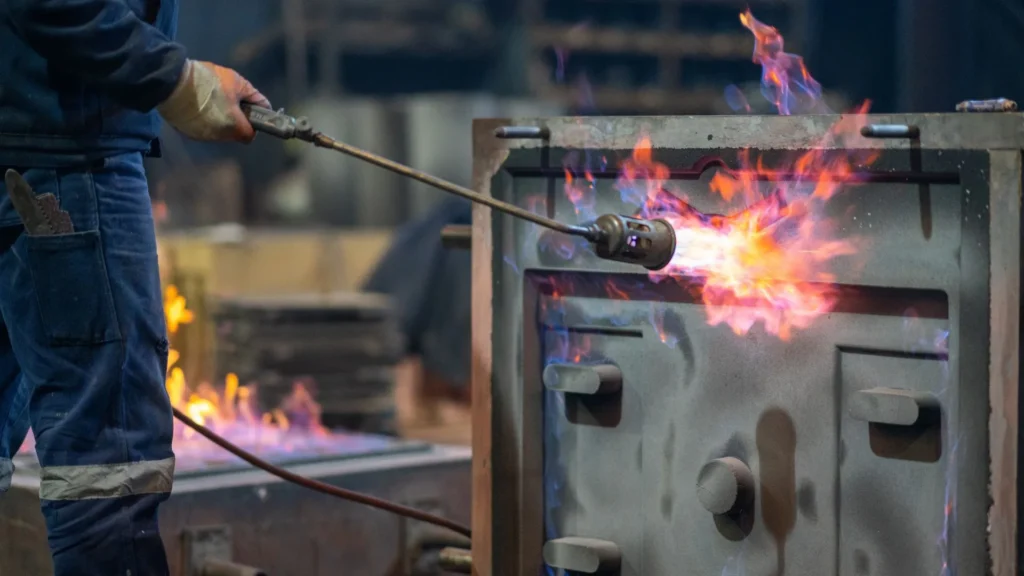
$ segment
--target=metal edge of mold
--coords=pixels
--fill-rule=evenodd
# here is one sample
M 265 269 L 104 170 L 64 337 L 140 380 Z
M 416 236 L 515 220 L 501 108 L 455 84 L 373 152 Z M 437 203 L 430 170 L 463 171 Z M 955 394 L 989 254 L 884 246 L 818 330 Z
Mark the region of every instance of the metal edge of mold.
M 996 576 L 1011 576 L 1019 571 L 1017 566 L 1021 552 L 1018 548 L 1019 528 L 1018 508 L 1020 495 L 1018 489 L 1020 485 L 1018 456 L 1019 412 L 1019 385 L 1020 315 L 1021 249 L 1019 240 L 1021 231 L 1022 153 L 1020 149 L 1008 150 L 995 150 L 990 153 L 990 279 L 989 419 L 987 423 L 988 431 L 990 468 L 988 481 L 991 504 L 988 510 L 988 543 L 991 575 Z M 1009 236 L 1019 241 L 999 241 Z
M 542 523 L 542 504 L 536 500 L 542 496 L 542 390 L 527 391 L 520 388 L 522 367 L 502 367 L 502 356 L 494 356 L 493 349 L 513 344 L 507 340 L 523 337 L 522 328 L 509 334 L 514 325 L 500 321 L 503 311 L 492 305 L 523 294 L 523 276 L 512 274 L 510 282 L 504 282 L 500 272 L 508 272 L 496 242 L 498 238 L 512 233 L 510 217 L 480 208 L 474 215 L 474 245 L 482 248 L 474 251 L 474 310 L 474 356 L 479 358 L 479 371 L 474 373 L 474 395 L 478 390 L 487 394 L 487 406 L 474 406 L 474 413 L 482 422 L 473 431 L 486 430 L 486 469 L 478 469 L 480 477 L 475 476 L 474 488 L 485 490 L 486 494 L 474 499 L 474 536 L 480 530 L 475 521 L 483 522 L 484 513 L 476 510 L 477 505 L 486 507 L 486 536 L 478 537 L 479 545 L 487 546 L 485 555 L 478 555 L 478 541 L 473 542 L 474 570 L 478 576 L 515 576 L 538 573 L 542 567 L 543 538 L 523 538 L 524 527 Z M 502 197 L 503 191 L 493 189 L 495 182 L 512 184 L 511 178 L 500 178 L 511 150 L 549 148 L 555 145 L 535 140 L 505 140 L 494 137 L 495 127 L 506 125 L 547 125 L 549 120 L 516 119 L 476 120 L 473 127 L 477 145 L 474 149 L 474 184 L 494 196 Z M 541 152 L 543 162 L 551 160 Z M 487 244 L 478 244 L 478 237 Z
M 500 480 L 494 473 L 495 448 L 494 417 L 495 391 L 492 386 L 493 356 L 491 347 L 493 328 L 492 306 L 494 291 L 492 277 L 494 251 L 490 208 L 474 204 L 472 223 L 472 296 L 471 307 L 472 329 L 471 339 L 472 439 L 472 510 L 471 514 L 473 533 L 471 547 L 474 559 L 472 573 L 476 576 L 494 576 L 507 565 L 495 561 L 506 556 L 502 546 L 494 547 L 495 494 L 501 494 Z M 480 193 L 490 195 L 492 178 L 500 169 L 509 149 L 509 142 L 523 142 L 494 138 L 496 128 L 512 125 L 514 121 L 497 119 L 473 121 L 473 165 L 472 188 Z M 497 446 L 499 455 L 503 447 Z M 502 402 L 499 391 L 498 403 Z M 511 496 L 515 492 L 505 492 Z
M 710 142 L 718 148 L 787 149 L 832 148 L 908 149 L 915 146 L 939 150 L 1020 148 L 1024 143 L 1024 113 L 973 115 L 952 112 L 935 114 L 866 115 L 863 122 L 875 124 L 904 124 L 919 127 L 919 139 L 886 139 L 866 138 L 859 135 L 829 142 L 824 141 L 834 123 L 850 115 L 736 116 L 649 116 L 627 117 L 568 117 L 476 120 L 492 130 L 487 136 L 494 143 L 503 143 L 505 148 L 539 148 L 543 147 L 633 149 L 641 135 L 648 134 L 657 148 L 663 134 L 670 135 L 677 148 L 706 148 Z M 494 128 L 511 125 L 520 126 L 535 125 L 548 127 L 551 140 L 503 140 L 494 136 Z

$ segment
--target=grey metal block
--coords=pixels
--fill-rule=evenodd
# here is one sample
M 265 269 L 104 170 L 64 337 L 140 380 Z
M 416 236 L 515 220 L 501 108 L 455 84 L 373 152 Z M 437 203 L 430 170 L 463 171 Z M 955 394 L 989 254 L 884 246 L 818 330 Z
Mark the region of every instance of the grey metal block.
M 744 149 L 770 166 L 809 148 L 846 146 L 880 152 L 862 181 L 829 199 L 825 212 L 842 223 L 833 238 L 869 240 L 857 255 L 837 258 L 831 268 L 838 296 L 835 310 L 783 341 L 757 326 L 740 338 L 725 326 L 708 324 L 697 279 L 654 282 L 642 269 L 600 259 L 570 242 L 553 251 L 537 227 L 479 207 L 475 212 L 474 261 L 476 278 L 473 323 L 491 341 L 475 368 L 490 379 L 490 534 L 493 576 L 533 576 L 543 569 L 543 542 L 580 534 L 615 543 L 622 553 L 623 576 L 676 576 L 682 568 L 695 574 L 813 574 L 894 576 L 941 573 L 1012 576 L 1017 562 L 1020 210 L 1024 115 L 873 115 L 869 124 L 914 126 L 918 139 L 852 137 L 821 144 L 836 116 L 559 118 L 477 121 L 474 185 L 501 200 L 538 206 L 556 219 L 576 223 L 581 217 L 563 193 L 564 163 L 572 157 L 609 160 L 609 169 L 594 166 L 596 213 L 632 213 L 615 187 L 615 159 L 629 156 L 642 134 L 651 137 L 656 161 L 666 163 L 696 209 L 717 214 L 722 203 L 689 168 L 710 155 L 735 168 Z M 707 462 L 725 457 L 745 462 L 755 481 L 755 504 L 748 518 L 709 514 L 694 482 Z M 624 378 L 620 401 L 601 403 L 546 389 L 545 367 L 568 362 L 617 365 Z M 499 139 L 493 135 L 500 126 L 546 126 L 549 141 Z M 907 391 L 918 410 L 917 418 L 904 396 L 878 395 L 880 385 Z M 895 413 L 865 405 L 869 399 L 895 406 Z M 934 398 L 936 419 L 919 409 Z M 726 505 L 712 497 L 712 510 Z

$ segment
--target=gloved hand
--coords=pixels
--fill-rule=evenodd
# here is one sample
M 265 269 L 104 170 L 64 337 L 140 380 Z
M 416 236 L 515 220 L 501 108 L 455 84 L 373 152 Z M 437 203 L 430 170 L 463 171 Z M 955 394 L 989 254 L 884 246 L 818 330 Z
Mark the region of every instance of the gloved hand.
M 221 142 L 234 141 L 248 143 L 254 139 L 255 133 L 239 104 L 245 102 L 270 109 L 270 102 L 245 79 L 233 70 L 207 62 L 188 60 L 178 86 L 169 98 L 157 107 L 159 114 L 172 126 L 186 136 L 195 140 L 210 142 Z

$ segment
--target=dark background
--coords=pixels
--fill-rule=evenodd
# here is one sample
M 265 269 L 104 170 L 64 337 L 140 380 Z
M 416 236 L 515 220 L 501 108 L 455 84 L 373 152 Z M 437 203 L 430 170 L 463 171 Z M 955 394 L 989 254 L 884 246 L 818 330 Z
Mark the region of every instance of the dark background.
M 732 0 L 244 0 L 185 0 L 181 3 L 179 37 L 194 57 L 236 67 L 280 107 L 298 111 L 309 98 L 370 98 L 376 101 L 446 94 L 525 98 L 562 105 L 569 114 L 730 114 L 725 97 L 726 86 L 739 85 L 757 112 L 769 112 L 756 90 L 761 68 L 751 62 L 753 36 L 741 26 L 738 16 L 749 4 Z M 838 111 L 870 98 L 873 112 L 952 112 L 959 100 L 1004 97 L 1024 102 L 1024 0 L 749 0 L 754 16 L 784 33 L 787 51 L 802 55 Z M 188 174 L 197 166 L 226 159 L 240 164 L 244 189 L 242 224 L 279 223 L 260 214 L 266 183 L 296 167 L 302 152 L 265 138 L 248 147 L 201 145 L 176 140 L 175 157 L 151 164 L 151 178 Z M 304 53 L 288 49 L 292 21 L 306 22 Z M 588 38 L 572 40 L 573 29 L 590 31 Z M 305 16 L 288 19 L 298 5 Z M 438 115 L 437 124 L 457 122 Z
M 751 7 L 758 18 L 781 29 L 788 39 L 804 37 L 803 45 L 792 47 L 806 58 L 812 73 L 827 89 L 845 92 L 854 100 L 871 98 L 877 111 L 948 111 L 959 99 L 1001 96 L 1024 100 L 1024 0 L 811 0 L 804 2 L 752 2 Z M 512 78 L 525 76 L 523 56 L 516 54 L 517 33 L 524 27 L 521 0 L 480 0 L 466 3 L 484 11 L 495 31 L 487 45 L 425 55 L 416 49 L 386 53 L 342 55 L 338 68 L 347 93 L 382 95 L 431 91 L 495 90 L 505 93 L 527 92 Z M 232 62 L 235 48 L 281 22 L 280 0 L 245 0 L 246 9 L 240 13 L 237 0 L 191 0 L 181 4 L 179 37 L 195 56 L 219 62 Z M 582 23 L 635 30 L 660 26 L 653 0 L 548 0 L 544 3 L 541 21 L 572 24 Z M 739 2 L 677 0 L 685 14 L 677 25 L 681 29 L 743 31 L 736 16 L 746 4 Z M 285 59 L 282 43 L 267 43 L 265 52 L 244 66 L 257 83 L 279 93 Z M 756 78 L 757 70 L 721 61 L 694 73 L 709 77 L 733 74 L 733 83 Z M 597 71 L 615 60 L 629 62 L 625 55 L 605 54 L 591 55 L 577 54 L 569 60 Z M 311 79 L 315 84 L 318 67 L 316 50 L 310 50 Z M 804 15 L 794 18 L 787 15 L 790 4 Z M 638 69 L 646 66 L 642 59 L 633 63 Z M 436 5 L 455 4 L 437 0 Z M 401 4 L 395 9 L 401 19 Z

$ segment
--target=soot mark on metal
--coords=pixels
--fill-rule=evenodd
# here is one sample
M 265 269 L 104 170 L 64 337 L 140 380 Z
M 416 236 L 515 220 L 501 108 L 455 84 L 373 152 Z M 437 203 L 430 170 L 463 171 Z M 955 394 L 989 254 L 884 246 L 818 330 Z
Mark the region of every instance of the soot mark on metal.
M 674 499 L 673 480 L 673 464 L 676 440 L 676 428 L 674 422 L 670 422 L 664 445 L 663 452 L 664 461 L 662 469 L 663 471 L 663 491 L 661 499 L 661 515 L 667 520 L 671 520 Z
M 856 549 L 853 556 L 854 562 L 854 571 L 857 576 L 866 576 L 870 574 L 870 558 L 866 552 L 860 549 Z
M 788 537 L 795 525 L 796 515 L 796 504 L 795 453 L 797 437 L 794 422 L 787 412 L 779 408 L 770 408 L 763 413 L 756 427 L 756 440 L 760 470 L 761 496 L 760 500 L 763 524 L 775 540 L 777 551 L 777 574 L 785 574 L 785 548 Z
M 816 522 L 818 518 L 816 495 L 816 488 L 812 481 L 804 480 L 800 484 L 797 494 L 797 502 L 800 513 L 809 520 Z
M 683 319 L 679 314 L 672 310 L 666 310 L 664 314 L 663 329 L 665 336 L 674 340 L 684 362 L 681 378 L 682 385 L 688 387 L 695 381 L 697 371 L 695 350 Z
M 749 452 L 745 443 L 739 434 L 734 434 L 726 443 L 722 449 L 712 458 L 733 457 L 747 463 L 749 462 Z

